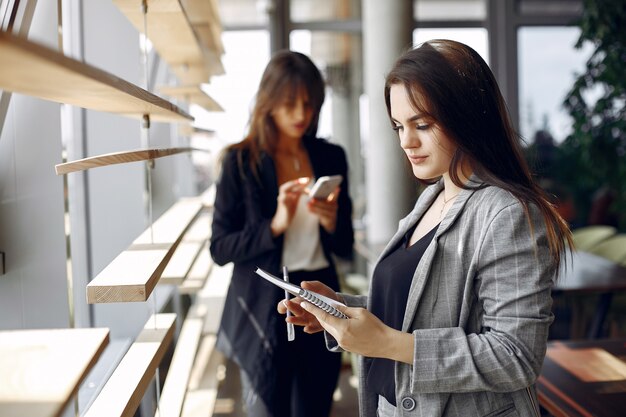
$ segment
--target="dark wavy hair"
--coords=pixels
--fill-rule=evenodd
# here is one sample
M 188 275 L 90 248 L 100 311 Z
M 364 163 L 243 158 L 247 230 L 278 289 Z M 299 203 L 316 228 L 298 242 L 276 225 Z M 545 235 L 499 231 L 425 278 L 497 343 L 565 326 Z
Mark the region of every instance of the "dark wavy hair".
M 391 120 L 390 90 L 393 85 L 403 85 L 415 110 L 432 118 L 436 124 L 457 146 L 449 171 L 450 177 L 454 184 L 463 188 L 473 188 L 468 184 L 464 184 L 458 175 L 462 166 L 468 163 L 476 175 L 485 183 L 497 186 L 510 192 L 522 203 L 528 217 L 529 203 L 535 204 L 540 209 L 547 227 L 549 249 L 558 269 L 567 245 L 573 247 L 571 233 L 567 224 L 557 212 L 545 193 L 534 181 L 521 149 L 519 136 L 513 128 L 505 103 L 494 76 L 485 62 L 476 51 L 464 44 L 449 40 L 436 39 L 428 41 L 406 52 L 399 58 L 386 78 L 384 93 L 388 114 Z
M 319 114 L 325 98 L 325 85 L 320 71 L 306 55 L 294 51 L 283 50 L 274 54 L 265 69 L 257 92 L 255 102 L 250 119 L 247 134 L 241 142 L 232 145 L 227 149 L 245 150 L 249 151 L 249 163 L 254 176 L 258 176 L 258 165 L 262 151 L 273 157 L 275 152 L 278 139 L 278 131 L 271 115 L 272 110 L 282 104 L 285 100 L 292 101 L 302 88 L 307 92 L 309 104 L 313 111 L 312 121 L 305 132 L 305 136 L 315 136 L 318 128 Z

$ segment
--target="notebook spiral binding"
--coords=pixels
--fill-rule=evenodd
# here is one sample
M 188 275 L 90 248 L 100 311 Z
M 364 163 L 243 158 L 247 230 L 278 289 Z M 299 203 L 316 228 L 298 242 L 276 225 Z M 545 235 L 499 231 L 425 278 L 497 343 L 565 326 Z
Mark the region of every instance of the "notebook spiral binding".
M 300 296 L 307 301 L 313 304 L 319 308 L 336 317 L 344 319 L 350 318 L 334 307 L 321 300 L 306 290 L 302 289 L 300 293 Z

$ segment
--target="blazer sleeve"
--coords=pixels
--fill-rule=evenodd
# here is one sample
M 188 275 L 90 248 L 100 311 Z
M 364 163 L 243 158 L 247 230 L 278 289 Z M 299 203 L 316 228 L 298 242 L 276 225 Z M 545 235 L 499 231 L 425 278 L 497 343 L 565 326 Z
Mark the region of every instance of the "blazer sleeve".
M 431 393 L 438 392 L 463 392 L 480 391 L 511 392 L 533 385 L 540 372 L 547 346 L 548 329 L 553 319 L 551 308 L 551 291 L 555 272 L 554 263 L 549 253 L 544 222 L 537 209 L 531 206 L 528 218 L 520 203 L 515 203 L 504 208 L 497 213 L 489 224 L 477 249 L 478 265 L 473 277 L 478 306 L 482 312 L 475 319 L 482 330 L 477 333 L 466 334 L 464 328 L 420 329 L 413 331 L 415 341 L 411 389 L 417 392 Z M 529 218 L 533 225 L 532 230 L 529 225 Z
M 276 248 L 277 240 L 272 236 L 270 225 L 271 219 L 261 217 L 260 209 L 245 190 L 247 186 L 241 176 L 235 151 L 230 151 L 223 159 L 220 177 L 217 182 L 212 225 L 212 232 L 210 244 L 211 256 L 218 265 L 223 265 L 230 262 L 240 263 L 250 260 Z
M 338 201 L 337 224 L 334 233 L 329 233 L 320 227 L 322 238 L 328 242 L 331 251 L 338 256 L 345 259 L 351 259 L 353 255 L 354 234 L 352 222 L 352 202 L 349 195 L 349 182 L 347 161 L 344 150 L 337 146 L 335 159 L 338 169 L 338 173 L 344 177 L 341 186 Z

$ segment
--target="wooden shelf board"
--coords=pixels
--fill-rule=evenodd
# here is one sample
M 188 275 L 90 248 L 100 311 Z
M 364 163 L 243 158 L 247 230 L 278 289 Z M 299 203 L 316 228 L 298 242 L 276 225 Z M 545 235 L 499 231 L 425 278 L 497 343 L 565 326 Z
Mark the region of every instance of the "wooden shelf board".
M 198 294 L 198 302 L 203 304 L 207 309 L 207 315 L 205 321 L 204 334 L 216 334 L 219 326 L 225 301 L 232 275 L 233 267 L 232 263 L 223 266 L 214 264 L 211 268 L 210 274 L 205 285 Z
M 163 272 L 158 284 L 181 285 L 190 276 L 197 275 L 193 267 L 200 255 L 201 251 L 208 251 L 208 240 L 210 236 L 210 226 L 211 217 L 208 212 L 201 212 L 194 221 L 185 233 L 181 242 L 176 249 L 171 259 Z
M 202 208 L 199 198 L 188 198 L 179 200 L 154 223 L 152 228 L 145 231 L 139 236 L 127 250 L 121 253 L 94 278 L 87 286 L 87 303 L 135 302 L 147 300 L 150 295 L 183 236 Z
M 198 105 L 204 108 L 208 111 L 218 111 L 223 112 L 224 110 L 219 104 L 198 86 L 190 85 L 185 85 L 183 86 L 164 86 L 158 89 L 161 93 L 171 97 L 178 98 Z
M 185 396 L 186 389 L 192 369 L 194 359 L 201 339 L 205 312 L 198 309 L 197 305 L 193 305 L 190 309 L 183 323 L 181 330 L 168 371 L 161 394 L 159 402 L 159 407 L 155 416 L 180 416 Z
M 204 57 L 190 23 L 180 4 L 179 0 L 162 0 L 149 2 L 146 16 L 147 28 L 144 28 L 144 16 L 139 3 L 135 0 L 113 0 L 114 3 L 139 32 L 143 33 L 147 30 L 147 35 L 162 59 L 168 63 L 174 73 L 183 80 L 195 83 L 207 82 L 212 74 L 206 66 Z
M 181 136 L 203 136 L 209 138 L 215 138 L 215 131 L 213 130 L 203 128 L 195 126 L 180 124 L 178 131 Z
M 214 204 L 215 200 L 216 192 L 216 188 L 214 184 L 209 187 L 201 194 L 200 198 L 202 202 L 203 205 L 207 208 L 212 208 Z
M 213 262 L 210 256 L 208 248 L 208 241 L 201 249 L 196 259 L 189 272 L 182 283 L 179 287 L 179 292 L 182 294 L 189 294 L 196 293 L 202 289 L 206 282 L 213 265 Z
M 39 416 L 37 417 L 60 416 L 73 395 L 77 392 L 78 386 L 93 366 L 109 341 L 109 330 L 101 328 L 81 329 L 17 330 L 0 332 L 0 416 L 8 417 Z
M 201 43 L 211 50 L 220 54 L 224 53 L 223 45 L 221 41 L 221 34 L 222 30 L 221 23 L 219 18 L 216 4 L 209 0 L 182 0 L 182 4 L 190 22 L 199 38 Z
M 139 302 L 147 300 L 171 256 L 171 252 L 166 249 L 147 249 L 143 250 L 127 250 L 121 253 L 87 285 L 87 300 L 89 304 L 120 302 Z
M 86 170 L 99 167 L 155 159 L 186 152 L 201 151 L 206 152 L 206 150 L 189 147 L 178 147 L 176 148 L 160 148 L 125 151 L 105 154 L 55 165 L 56 174 L 59 175 Z
M 68 57 L 54 50 L 22 38 L 0 31 L 0 89 L 33 96 L 61 103 L 65 103 L 85 108 L 139 118 L 148 113 L 153 121 L 184 121 L 193 120 L 192 117 L 174 105 L 151 93 L 118 77 L 86 64 Z
M 190 271 L 194 262 L 199 255 L 200 250 L 203 246 L 203 242 L 190 242 L 182 241 L 177 247 L 170 261 L 163 272 L 158 284 L 179 285 L 183 283 L 187 275 Z
M 216 338 L 214 335 L 205 335 L 203 337 L 194 362 L 193 367 L 184 401 L 181 417 L 204 417 L 208 415 L 212 415 L 214 410 L 218 392 L 218 387 L 224 376 L 222 370 L 225 359 L 223 355 L 215 348 Z
M 210 238 L 211 232 L 211 215 L 207 211 L 203 210 L 196 219 L 187 231 L 184 236 L 184 241 L 191 242 L 198 242 L 203 243 Z
M 150 317 L 145 326 L 111 376 L 96 399 L 84 415 L 84 417 L 109 417 L 113 416 L 132 417 L 140 403 L 143 396 L 173 338 L 176 314 L 170 313 L 154 315 Z

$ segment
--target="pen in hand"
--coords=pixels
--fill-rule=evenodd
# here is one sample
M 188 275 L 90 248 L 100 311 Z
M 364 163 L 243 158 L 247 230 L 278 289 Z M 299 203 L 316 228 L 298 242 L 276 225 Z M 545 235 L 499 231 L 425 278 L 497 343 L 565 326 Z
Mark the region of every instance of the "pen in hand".
M 295 333 L 294 324 L 292 323 L 287 323 L 287 324 L 288 341 L 292 341 L 295 340 Z M 286 266 L 283 266 L 283 279 L 285 282 L 289 282 L 289 280 L 288 271 Z M 287 290 L 285 290 L 285 297 L 288 301 L 289 297 L 289 294 Z M 287 317 L 290 317 L 292 315 L 289 309 L 286 311 Z

